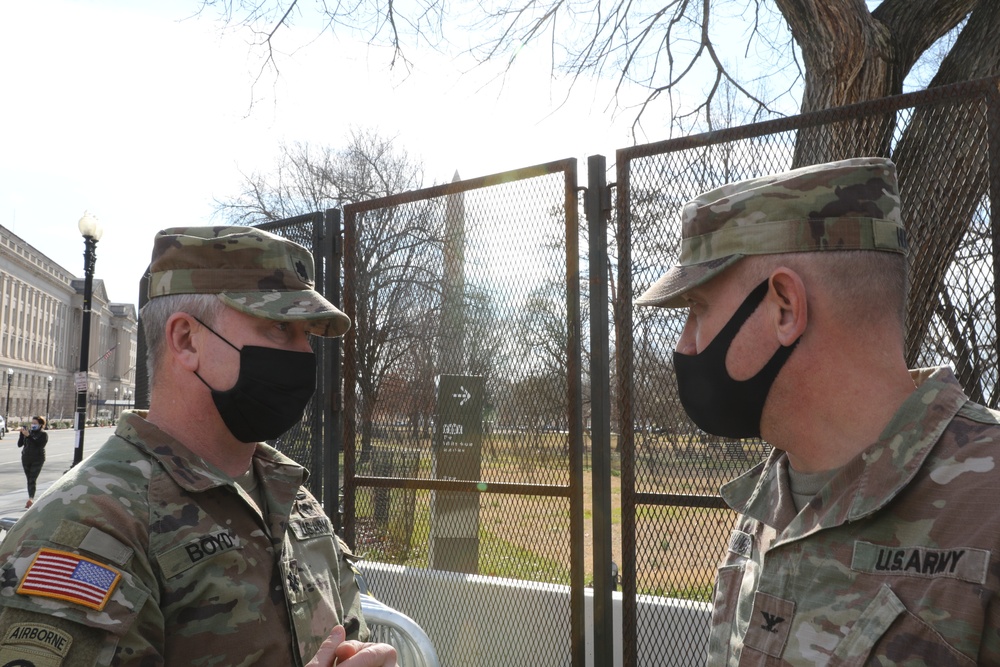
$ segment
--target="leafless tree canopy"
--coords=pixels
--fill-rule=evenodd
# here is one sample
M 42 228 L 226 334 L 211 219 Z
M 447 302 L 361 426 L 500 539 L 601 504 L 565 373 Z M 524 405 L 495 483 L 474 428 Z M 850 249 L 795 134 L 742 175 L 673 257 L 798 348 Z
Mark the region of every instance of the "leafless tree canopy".
M 347 147 L 342 149 L 299 143 L 281 145 L 275 166 L 267 171 L 244 173 L 242 192 L 234 197 L 216 201 L 216 213 L 232 224 L 251 224 L 277 220 L 420 188 L 423 180 L 423 165 L 409 157 L 393 138 L 383 136 L 373 130 L 354 129 L 350 132 Z
M 440 0 L 417 0 L 403 4 L 380 0 L 351 0 L 333 3 L 322 0 L 203 0 L 201 12 L 220 17 L 227 25 L 250 32 L 254 48 L 260 49 L 266 65 L 277 70 L 281 58 L 274 46 L 276 36 L 294 24 L 310 36 L 339 31 L 372 43 L 392 47 L 392 64 L 406 63 L 406 55 L 418 44 L 446 45 L 449 38 L 458 34 L 480 60 L 513 62 L 523 45 L 544 41 L 552 54 L 554 67 L 572 78 L 596 75 L 617 78 L 619 92 L 624 84 L 637 84 L 646 90 L 646 98 L 637 103 L 636 117 L 661 96 L 671 96 L 672 121 L 707 114 L 724 83 L 735 88 L 763 114 L 774 110 L 774 102 L 802 84 L 801 111 L 826 108 L 902 92 L 904 80 L 918 63 L 934 67 L 942 40 L 952 45 L 929 85 L 939 85 L 995 74 L 1000 43 L 996 2 L 985 0 L 792 0 L 662 0 L 651 2 L 628 0 L 476 0 L 447 4 Z M 699 88 L 704 98 L 693 107 L 682 107 L 674 94 Z M 751 57 L 749 80 L 731 61 Z M 733 35 L 739 35 L 740 52 L 734 50 Z

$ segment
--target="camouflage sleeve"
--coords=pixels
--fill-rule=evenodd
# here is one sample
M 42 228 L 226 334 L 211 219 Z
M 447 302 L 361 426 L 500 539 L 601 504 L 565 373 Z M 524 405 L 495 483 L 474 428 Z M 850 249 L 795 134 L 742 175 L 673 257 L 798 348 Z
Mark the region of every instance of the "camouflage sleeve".
M 134 471 L 131 476 L 99 470 L 75 470 L 65 475 L 12 527 L 0 546 L 0 640 L 4 657 L 28 650 L 49 652 L 48 660 L 36 659 L 36 665 L 143 664 L 142 660 L 152 660 L 151 664 L 162 664 L 163 622 L 157 602 L 159 589 L 147 556 L 147 513 L 142 508 L 144 499 L 141 466 L 123 464 Z M 0 658 L 0 665 L 12 662 Z M 96 655 L 96 663 L 86 662 Z
M 33 664 L 50 666 L 109 665 L 116 653 L 125 650 L 130 657 L 146 658 L 159 654 L 152 643 L 157 634 L 149 631 L 144 614 L 152 607 L 146 603 L 153 593 L 133 570 L 135 563 L 131 549 L 101 530 L 64 519 L 47 539 L 32 538 L 19 540 L 0 568 L 0 664 Z M 36 662 L 15 662 L 28 653 L 36 655 Z M 139 664 L 126 661 L 114 664 Z
M 346 620 L 352 617 L 359 619 L 359 626 L 356 634 L 349 634 L 347 639 L 357 639 L 361 641 L 367 641 L 370 634 L 369 629 L 363 617 L 361 606 L 360 592 L 357 579 L 357 571 L 353 563 L 357 559 L 347 545 L 340 537 L 334 536 L 339 558 L 339 583 L 340 595 Z
M 108 665 L 116 643 L 106 634 L 96 629 L 65 619 L 46 614 L 7 607 L 0 612 L 0 626 L 2 633 L 0 640 L 0 665 L 44 665 L 48 667 L 95 667 L 99 665 Z
M 977 662 L 980 665 L 1000 666 L 1000 602 L 994 597 L 987 606 L 986 621 L 981 640 L 980 651 Z

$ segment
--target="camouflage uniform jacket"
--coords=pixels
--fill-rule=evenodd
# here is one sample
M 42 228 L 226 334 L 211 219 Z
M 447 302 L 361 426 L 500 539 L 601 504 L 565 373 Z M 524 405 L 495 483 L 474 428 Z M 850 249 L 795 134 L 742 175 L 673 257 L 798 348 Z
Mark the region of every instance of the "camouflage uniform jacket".
M 113 437 L 84 462 L 62 477 L 17 523 L 0 547 L 0 664 L 55 665 L 143 665 L 301 665 L 310 660 L 334 625 L 352 615 L 361 620 L 359 591 L 343 551 L 316 499 L 301 486 L 307 474 L 302 467 L 268 446 L 258 443 L 253 459 L 265 512 L 232 480 L 147 421 L 142 413 L 125 413 Z M 69 572 L 44 569 L 48 567 L 70 562 Z M 368 634 L 363 621 L 350 638 Z
M 848 463 L 797 515 L 787 483 L 787 455 L 775 449 L 767 461 L 723 487 L 725 501 L 740 514 L 718 573 L 709 646 L 709 665 L 814 666 L 818 665 L 945 666 L 1000 665 L 1000 496 L 1000 415 L 970 401 L 949 369 L 913 371 L 918 386 L 875 443 Z

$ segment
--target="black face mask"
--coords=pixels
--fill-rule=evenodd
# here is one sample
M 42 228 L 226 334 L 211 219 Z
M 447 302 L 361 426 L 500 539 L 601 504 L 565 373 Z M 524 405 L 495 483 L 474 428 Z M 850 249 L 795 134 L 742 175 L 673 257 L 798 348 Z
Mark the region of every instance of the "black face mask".
M 308 352 L 300 352 L 248 345 L 238 348 L 208 326 L 196 319 L 210 331 L 239 352 L 240 364 L 238 379 L 233 387 L 224 391 L 215 390 L 195 372 L 196 376 L 211 389 L 212 398 L 223 421 L 235 438 L 243 442 L 258 442 L 277 438 L 301 420 L 303 413 L 315 390 L 316 368 L 315 354 Z
M 748 438 L 760 436 L 760 422 L 768 393 L 779 372 L 798 343 L 779 348 L 763 368 L 754 376 L 746 380 L 733 380 L 726 367 L 726 358 L 732 343 L 742 326 L 763 301 L 768 291 L 768 281 L 766 280 L 751 292 L 729 321 L 702 352 L 692 355 L 674 353 L 673 358 L 680 400 L 687 413 L 697 426 L 708 433 L 729 438 Z

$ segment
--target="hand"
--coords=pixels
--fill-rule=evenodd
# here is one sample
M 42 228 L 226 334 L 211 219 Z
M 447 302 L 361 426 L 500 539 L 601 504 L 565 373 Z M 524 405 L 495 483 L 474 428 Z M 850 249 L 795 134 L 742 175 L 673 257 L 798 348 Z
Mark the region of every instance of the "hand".
M 396 652 L 394 648 L 386 644 L 370 643 L 355 641 L 345 641 L 346 635 L 344 628 L 338 624 L 331 632 L 329 636 L 322 644 L 319 650 L 306 667 L 396 667 Z

